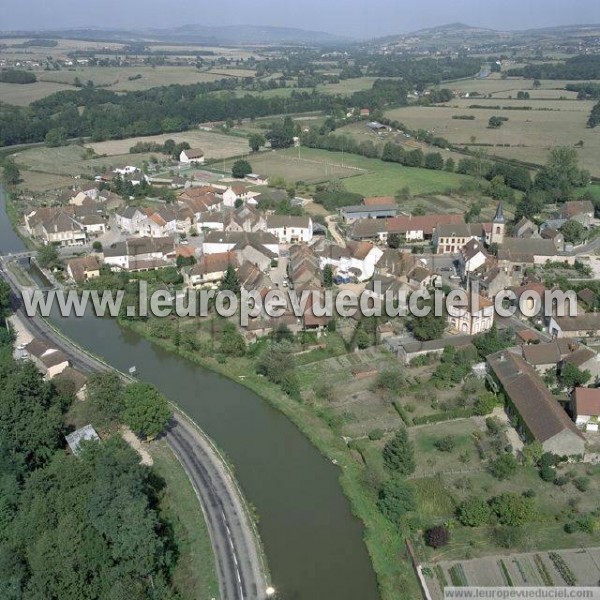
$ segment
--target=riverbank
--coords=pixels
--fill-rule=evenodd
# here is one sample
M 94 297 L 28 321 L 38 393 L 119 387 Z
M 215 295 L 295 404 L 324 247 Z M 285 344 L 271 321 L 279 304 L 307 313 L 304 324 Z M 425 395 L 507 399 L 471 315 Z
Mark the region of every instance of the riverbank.
M 377 497 L 374 489 L 369 484 L 368 475 L 359 455 L 350 450 L 342 438 L 334 431 L 307 405 L 294 400 L 282 392 L 280 388 L 256 373 L 250 361 L 246 358 L 226 360 L 225 364 L 209 357 L 177 347 L 170 339 L 158 339 L 152 336 L 143 322 L 122 320 L 122 325 L 167 351 L 182 357 L 230 379 L 254 392 L 284 414 L 310 441 L 322 455 L 338 466 L 340 470 L 339 481 L 345 495 L 349 500 L 353 514 L 362 522 L 364 529 L 364 539 L 378 582 L 381 597 L 385 600 L 413 599 L 420 596 L 420 590 L 406 550 L 403 534 L 381 515 L 376 506 Z
M 35 250 L 36 246 L 29 236 L 22 235 L 21 230 L 21 218 L 14 197 L 14 193 L 3 187 L 4 203 L 4 209 L 12 227 L 13 232 L 15 233 L 27 249 L 31 250 Z

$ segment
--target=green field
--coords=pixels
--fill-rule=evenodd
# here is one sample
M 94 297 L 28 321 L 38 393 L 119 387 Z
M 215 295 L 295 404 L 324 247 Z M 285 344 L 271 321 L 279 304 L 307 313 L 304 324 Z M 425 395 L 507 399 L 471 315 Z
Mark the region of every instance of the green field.
M 60 83 L 50 82 L 38 81 L 31 84 L 17 84 L 0 82 L 0 102 L 21 106 L 25 106 L 33 102 L 56 92 L 73 89 L 71 86 Z

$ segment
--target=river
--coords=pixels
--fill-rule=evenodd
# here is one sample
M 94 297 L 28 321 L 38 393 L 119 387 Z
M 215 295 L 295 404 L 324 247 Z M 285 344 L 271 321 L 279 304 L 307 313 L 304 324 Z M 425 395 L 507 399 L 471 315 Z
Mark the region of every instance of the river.
M 229 458 L 246 497 L 259 514 L 259 529 L 266 553 L 273 584 L 283 600 L 376 600 L 378 595 L 374 573 L 362 537 L 362 523 L 351 514 L 349 502 L 343 494 L 338 480 L 339 470 L 323 457 L 286 417 L 253 392 L 235 382 L 160 348 L 110 319 L 101 319 L 90 314 L 82 318 L 54 318 L 55 323 L 71 338 L 124 372 L 135 365 L 138 378 L 151 382 L 180 407 L 213 439 Z M 23 243 L 14 233 L 4 210 L 4 198 L 0 188 L 0 253 L 17 252 L 24 249 Z

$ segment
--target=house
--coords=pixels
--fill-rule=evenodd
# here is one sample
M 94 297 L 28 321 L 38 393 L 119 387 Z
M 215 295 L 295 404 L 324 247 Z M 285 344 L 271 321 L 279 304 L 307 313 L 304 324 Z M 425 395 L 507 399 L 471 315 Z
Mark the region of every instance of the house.
M 31 236 L 42 240 L 45 245 L 52 244 L 59 246 L 76 246 L 85 244 L 87 241 L 87 234 L 81 225 L 74 219 L 75 207 L 71 206 L 64 207 L 48 207 L 42 208 L 25 215 L 25 225 L 28 232 Z
M 118 242 L 103 250 L 104 262 L 114 271 L 146 271 L 173 266 L 176 256 L 174 238 L 170 237 L 158 238 L 142 237 L 144 238 L 130 238 L 123 242 Z
M 266 231 L 276 237 L 280 243 L 307 243 L 311 241 L 313 237 L 313 226 L 312 219 L 307 216 L 273 215 L 267 218 L 266 227 Z
M 600 336 L 600 313 L 581 313 L 574 316 L 554 316 L 550 318 L 549 325 L 549 332 L 554 336 L 560 338 L 573 338 L 596 337 Z
M 360 242 L 356 241 L 350 241 L 345 249 L 336 245 L 329 246 L 319 254 L 320 264 L 321 270 L 328 264 L 340 273 L 351 273 L 359 281 L 365 281 L 371 278 L 375 271 L 375 266 L 383 255 L 383 251 L 370 242 L 364 241 Z
M 519 433 L 528 441 L 538 441 L 542 446 L 543 450 L 561 456 L 583 456 L 585 449 L 585 438 L 545 385 L 535 370 L 516 354 L 506 350 L 488 356 L 487 361 L 492 380 L 499 391 L 503 391 L 506 402 L 506 410 Z
M 193 163 L 196 164 L 204 164 L 205 158 L 203 150 L 199 149 L 186 149 L 181 151 L 179 158 L 180 163 L 189 164 Z
M 70 278 L 78 283 L 80 283 L 100 276 L 100 263 L 97 257 L 93 255 L 72 259 L 67 262 L 67 273 Z
M 162 207 L 154 211 L 149 210 L 147 216 L 139 223 L 139 233 L 141 236 L 154 237 L 165 237 L 173 234 L 177 232 L 178 222 L 178 216 L 176 212 L 169 207 Z
M 472 239 L 460 249 L 458 258 L 460 271 L 463 275 L 467 275 L 483 267 L 487 261 L 489 261 L 491 257 L 485 249 L 482 243 L 475 239 Z
M 488 331 L 493 327 L 495 313 L 493 302 L 479 295 L 468 292 L 466 306 L 453 306 L 448 308 L 448 315 L 447 319 L 449 324 L 452 329 L 464 335 L 474 335 Z
M 250 173 L 246 175 L 245 179 L 250 183 L 257 185 L 264 185 L 268 184 L 268 178 L 260 175 L 256 173 Z
M 524 238 L 539 237 L 538 231 L 538 227 L 531 221 L 523 216 L 514 226 L 513 229 L 513 236 L 519 238 Z
M 557 217 L 567 220 L 575 219 L 587 227 L 588 227 L 594 217 L 595 210 L 591 201 L 587 200 L 582 200 L 580 201 L 568 201 L 563 204 L 558 213 Z
M 358 205 L 347 206 L 340 209 L 340 214 L 343 220 L 347 223 L 352 223 L 360 219 L 382 219 L 396 216 L 398 212 L 398 207 L 394 201 L 394 204 L 390 204 L 384 201 L 383 203 L 379 204 L 374 203 Z M 374 198 L 369 200 L 376 200 Z
M 87 426 L 74 431 L 65 437 L 68 445 L 74 455 L 78 455 L 81 450 L 81 444 L 85 442 L 96 441 L 101 440 L 92 425 L 85 425 Z
M 573 390 L 571 398 L 572 398 L 571 405 L 573 416 L 576 426 L 585 431 L 597 432 L 599 428 L 600 416 L 600 388 L 588 388 L 578 387 Z
M 584 347 L 574 340 L 562 339 L 556 339 L 549 342 L 544 342 L 537 344 L 532 344 L 521 346 L 521 350 L 524 360 L 533 367 L 537 371 L 542 374 L 557 367 L 566 357 Z
M 118 228 L 127 233 L 133 234 L 138 232 L 142 223 L 146 219 L 147 215 L 143 211 L 136 207 L 130 206 L 126 206 L 115 211 L 115 220 Z
M 225 275 L 227 269 L 231 266 L 237 269 L 239 265 L 235 252 L 229 250 L 228 252 L 205 255 L 201 256 L 196 264 L 188 268 L 183 270 L 184 281 L 188 287 L 196 287 L 200 286 L 213 285 L 221 281 Z
M 570 260 L 565 257 L 561 257 L 554 241 L 549 239 L 523 238 L 515 238 L 509 237 L 504 239 L 502 246 L 498 249 L 498 260 L 500 264 L 505 264 L 517 269 L 521 270 L 529 265 L 536 264 L 543 264 L 548 261 L 561 260 L 561 261 Z
M 258 267 L 248 261 L 244 261 L 239 268 L 236 273 L 241 286 L 248 292 L 256 291 L 262 295 L 272 288 L 273 284 L 270 278 Z
M 295 291 L 300 292 L 306 289 L 321 289 L 320 260 L 312 249 L 306 246 L 294 245 L 289 249 L 288 273 L 290 280 L 293 282 Z
M 499 267 L 496 263 L 487 262 L 469 275 L 469 280 L 473 289 L 478 289 L 478 291 L 483 297 L 493 299 L 499 292 L 504 290 L 512 285 L 512 280 L 508 268 L 504 267 Z
M 560 252 L 564 251 L 565 246 L 565 242 L 563 234 L 559 231 L 551 227 L 548 227 L 541 230 L 541 239 L 551 240 L 553 241 L 558 251 Z
M 455 254 L 472 239 L 479 239 L 481 235 L 481 227 L 474 231 L 472 224 L 463 223 L 453 224 L 445 224 L 439 225 L 436 229 L 434 239 L 434 244 L 437 248 L 437 254 Z
M 577 298 L 589 308 L 587 309 L 592 309 L 596 307 L 597 302 L 598 298 L 595 292 L 594 292 L 589 288 L 584 288 L 577 293 Z
M 270 250 L 265 246 L 252 240 L 247 243 L 241 243 L 235 246 L 235 251 L 240 264 L 247 262 L 257 267 L 263 272 L 269 271 L 273 263 L 278 260 L 278 255 Z
M 273 235 L 265 231 L 247 232 L 230 232 L 210 231 L 205 234 L 204 241 L 202 245 L 202 250 L 204 254 L 210 254 L 229 251 L 235 248 L 241 249 L 248 245 L 250 245 L 258 248 L 263 247 L 278 258 L 280 251 L 278 239 Z
M 354 222 L 348 235 L 353 239 L 377 239 L 381 241 L 387 241 L 389 235 L 394 234 L 401 236 L 408 242 L 418 242 L 432 239 L 436 228 L 441 225 L 460 224 L 464 223 L 464 215 L 456 214 L 431 214 L 418 216 L 399 216 L 383 219 L 362 219 Z
M 52 347 L 44 341 L 35 338 L 26 345 L 24 349 L 27 355 L 30 359 L 44 375 L 47 379 L 51 379 L 60 373 L 69 366 L 69 362 L 68 358 L 62 351 Z

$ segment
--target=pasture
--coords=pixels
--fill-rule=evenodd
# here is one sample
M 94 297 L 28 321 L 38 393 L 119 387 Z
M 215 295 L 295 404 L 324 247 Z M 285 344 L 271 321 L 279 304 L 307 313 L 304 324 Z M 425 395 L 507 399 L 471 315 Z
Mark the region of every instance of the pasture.
M 199 130 L 189 130 L 189 131 L 151 136 L 122 139 L 86 144 L 99 155 L 106 155 L 110 156 L 127 154 L 130 148 L 139 142 L 153 142 L 162 144 L 168 139 L 172 139 L 177 143 L 188 142 L 192 148 L 201 148 L 204 152 L 207 159 L 221 159 L 244 154 L 250 152 L 246 138 Z
M 321 84 L 317 86 L 318 91 L 325 93 L 331 94 L 350 95 L 356 92 L 371 89 L 375 80 L 379 78 L 373 77 L 362 77 L 345 80 L 342 80 L 338 83 Z
M 96 158 L 87 158 L 83 147 L 76 145 L 70 145 L 57 148 L 39 147 L 22 151 L 14 155 L 15 161 L 21 169 L 21 174 L 23 181 L 18 187 L 41 192 L 52 189 L 56 189 L 72 183 L 72 178 L 81 175 L 96 175 L 104 169 L 125 165 L 132 165 L 141 167 L 143 162 L 149 159 L 150 154 L 134 154 L 118 155 Z
M 489 155 L 516 159 L 539 164 L 545 164 L 548 153 L 553 147 L 562 145 L 573 146 L 583 141 L 583 146 L 578 148 L 580 164 L 594 175 L 600 176 L 600 163 L 597 158 L 600 153 L 600 139 L 595 130 L 586 128 L 586 122 L 594 102 L 569 100 L 507 100 L 470 98 L 451 101 L 445 105 L 428 107 L 420 106 L 411 106 L 388 111 L 387 116 L 400 121 L 411 129 L 425 129 L 445 138 L 454 144 L 482 148 Z M 488 129 L 488 119 L 493 116 L 500 116 L 509 119 L 498 129 Z M 531 110 L 511 110 L 492 108 L 468 108 L 472 105 L 511 107 L 528 106 Z M 457 114 L 474 116 L 474 120 L 453 119 Z
M 44 71 L 37 73 L 39 80 L 57 83 L 73 85 L 76 77 L 84 84 L 90 79 L 96 87 L 102 87 L 115 91 L 137 91 L 149 89 L 153 87 L 175 84 L 183 85 L 213 81 L 223 78 L 223 74 L 215 74 L 199 71 L 195 67 L 163 66 L 152 67 L 146 66 L 135 66 L 131 67 L 73 67 L 67 70 L 55 71 Z M 138 76 L 142 77 L 135 79 L 130 79 Z
M 59 83 L 42 81 L 38 81 L 30 84 L 17 84 L 0 82 L 0 102 L 21 106 L 26 106 L 33 102 L 56 92 L 73 89 L 71 86 Z

